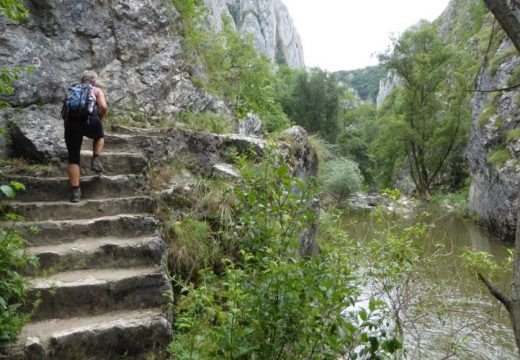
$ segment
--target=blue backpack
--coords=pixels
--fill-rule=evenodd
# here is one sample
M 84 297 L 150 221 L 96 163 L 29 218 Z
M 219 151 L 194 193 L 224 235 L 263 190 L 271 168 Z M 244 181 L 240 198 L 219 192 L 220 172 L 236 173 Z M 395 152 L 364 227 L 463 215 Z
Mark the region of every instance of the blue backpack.
M 90 84 L 76 84 L 69 87 L 67 97 L 63 100 L 62 115 L 63 119 L 76 121 L 77 120 L 87 121 L 90 114 L 93 114 L 96 107 L 96 99 L 94 95 L 93 86 Z

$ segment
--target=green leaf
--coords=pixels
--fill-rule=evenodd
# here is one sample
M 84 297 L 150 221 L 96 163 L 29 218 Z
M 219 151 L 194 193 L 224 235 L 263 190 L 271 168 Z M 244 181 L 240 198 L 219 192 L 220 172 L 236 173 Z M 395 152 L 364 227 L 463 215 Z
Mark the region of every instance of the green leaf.
M 0 185 L 0 189 L 5 196 L 12 199 L 15 197 L 15 192 L 11 186 L 7 185 L 2 185 L 1 187 Z
M 25 190 L 25 186 L 21 183 L 16 181 L 12 181 L 10 184 L 11 187 L 16 191 Z

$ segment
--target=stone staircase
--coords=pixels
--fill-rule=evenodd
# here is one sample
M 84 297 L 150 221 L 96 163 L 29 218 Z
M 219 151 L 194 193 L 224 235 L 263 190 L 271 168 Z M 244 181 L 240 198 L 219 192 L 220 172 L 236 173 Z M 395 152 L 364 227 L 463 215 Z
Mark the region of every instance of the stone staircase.
M 141 143 L 147 139 L 142 135 L 121 134 L 107 135 L 105 151 L 101 158 L 106 172 L 101 176 L 91 174 L 87 168 L 82 168 L 82 201 L 74 205 L 68 201 L 70 192 L 65 177 L 48 177 L 12 176 L 5 180 L 16 180 L 26 185 L 27 190 L 19 194 L 14 202 L 8 204 L 12 211 L 25 217 L 27 222 L 16 224 L 29 244 L 29 252 L 40 259 L 40 269 L 26 269 L 31 286 L 29 295 L 32 300 L 38 299 L 39 305 L 32 312 L 31 320 L 23 329 L 11 352 L 10 359 L 161 359 L 166 357 L 165 350 L 171 338 L 171 320 L 165 306 L 171 302 L 167 294 L 171 293 L 171 286 L 165 272 L 166 256 L 165 244 L 161 237 L 159 223 L 154 216 L 156 205 L 154 199 L 146 195 L 146 181 L 143 175 L 147 164 L 146 158 L 139 151 Z M 81 164 L 86 167 L 90 164 L 91 143 L 85 141 Z

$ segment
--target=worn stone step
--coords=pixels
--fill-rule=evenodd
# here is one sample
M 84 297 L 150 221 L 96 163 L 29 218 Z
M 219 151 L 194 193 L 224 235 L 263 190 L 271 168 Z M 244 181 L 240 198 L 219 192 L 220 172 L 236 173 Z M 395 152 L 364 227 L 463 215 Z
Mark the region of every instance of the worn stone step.
M 143 176 L 139 175 L 127 175 L 103 176 L 87 176 L 81 178 L 82 199 L 102 199 L 120 197 L 134 196 L 145 189 L 145 180 Z M 68 201 L 70 197 L 70 191 L 67 177 L 61 177 L 41 178 L 26 176 L 11 176 L 0 179 L 0 183 L 8 183 L 11 181 L 17 181 L 25 185 L 26 190 L 18 192 L 16 198 L 17 201 Z
M 142 136 L 151 137 L 158 136 L 162 136 L 168 134 L 170 128 L 141 128 L 129 127 L 118 125 L 112 127 L 115 134 L 120 135 Z
M 23 328 L 16 344 L 12 350 L 10 359 L 14 360 L 33 359 L 58 359 L 69 360 L 102 359 L 151 359 L 160 360 L 166 358 L 165 350 L 171 339 L 172 332 L 170 318 L 161 309 L 149 309 L 145 310 L 123 311 L 109 313 L 97 316 L 63 319 L 54 319 L 29 323 Z
M 27 268 L 24 273 L 26 275 L 37 273 L 47 272 L 101 268 L 122 268 L 152 266 L 159 266 L 164 262 L 163 258 L 165 254 L 165 244 L 160 236 L 150 236 L 124 239 L 112 237 L 90 238 L 83 239 L 69 243 L 34 247 L 27 248 L 28 253 L 35 256 L 39 259 L 39 265 L 37 269 Z
M 119 214 L 121 215 L 109 216 L 92 219 L 68 220 L 56 220 L 29 222 L 21 222 L 16 224 L 16 229 L 20 231 L 24 239 L 28 242 L 29 246 L 40 246 L 57 244 L 76 241 L 83 238 L 104 237 L 110 236 L 121 237 L 129 237 L 148 236 L 155 235 L 159 226 L 159 221 L 150 215 L 142 214 Z
M 137 174 L 143 172 L 147 166 L 147 161 L 143 155 L 138 153 L 122 152 L 104 152 L 98 157 L 104 169 L 103 174 L 108 175 Z M 90 166 L 92 155 L 92 151 L 81 151 L 81 159 L 80 166 L 82 175 L 95 175 L 95 173 L 90 170 Z
M 99 315 L 110 311 L 148 308 L 163 306 L 168 300 L 165 295 L 170 289 L 168 280 L 161 267 L 152 267 L 120 269 L 114 268 L 78 270 L 67 271 L 44 277 L 28 279 L 30 288 L 28 295 L 29 299 L 33 301 L 39 300 L 39 305 L 31 312 L 31 319 L 38 320 L 53 318 L 66 318 L 87 315 Z
M 140 196 L 142 197 L 131 197 L 84 200 L 78 203 L 72 203 L 68 201 L 32 202 L 8 202 L 5 204 L 8 212 L 9 211 L 22 216 L 29 221 L 62 220 L 84 219 L 121 214 L 121 213 L 132 214 L 154 213 L 156 209 L 156 201 L 150 197 Z
M 124 152 L 139 153 L 145 148 L 149 146 L 151 140 L 149 136 L 145 135 L 138 135 L 132 134 L 128 135 L 122 134 L 105 134 L 105 139 L 104 152 Z M 91 152 L 93 148 L 93 141 L 87 138 L 84 138 L 82 149 L 87 150 Z

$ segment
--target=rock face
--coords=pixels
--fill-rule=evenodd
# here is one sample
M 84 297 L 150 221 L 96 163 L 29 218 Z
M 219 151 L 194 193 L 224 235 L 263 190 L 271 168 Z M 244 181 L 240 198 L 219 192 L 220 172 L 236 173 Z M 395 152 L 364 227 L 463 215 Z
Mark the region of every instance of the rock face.
M 286 7 L 281 0 L 205 0 L 206 4 L 210 10 L 211 16 L 210 20 L 217 29 L 222 29 L 222 16 L 227 17 L 232 20 L 231 24 L 242 34 L 252 34 L 257 49 L 266 55 L 274 62 L 296 68 L 304 67 L 303 49 L 300 38 L 294 26 L 291 18 Z
M 476 93 L 471 102 L 473 123 L 472 132 L 467 154 L 470 173 L 472 180 L 468 202 L 469 210 L 477 215 L 481 224 L 507 241 L 514 242 L 514 237 L 517 212 L 520 207 L 520 138 L 508 136 L 514 129 L 520 128 L 520 104 L 518 104 L 519 89 L 497 93 Z M 510 56 L 503 61 L 495 74 L 487 70 L 483 72 L 478 85 L 480 89 L 485 90 L 504 88 L 508 86 L 508 80 L 513 73 L 520 65 L 520 56 Z M 498 55 L 506 51 L 511 46 L 510 42 L 506 40 L 498 50 Z M 501 162 L 493 161 L 493 155 L 500 151 L 506 158 Z
M 403 85 L 402 80 L 394 71 L 389 71 L 386 77 L 380 80 L 380 86 L 376 101 L 377 108 L 382 105 L 386 97 L 390 95 L 393 90 L 402 86 Z
M 19 129 L 18 133 L 25 137 L 36 136 L 25 132 L 30 128 L 37 128 L 42 141 L 54 142 L 61 138 L 63 129 L 59 118 L 60 104 L 69 85 L 79 81 L 82 71 L 92 69 L 100 74 L 100 85 L 106 93 L 110 116 L 122 116 L 142 121 L 149 121 L 174 115 L 184 110 L 225 112 L 224 104 L 193 86 L 179 56 L 181 52 L 181 39 L 171 31 L 178 16 L 175 8 L 165 6 L 165 2 L 160 0 L 128 1 L 122 2 L 110 1 L 40 0 L 26 3 L 31 15 L 23 24 L 9 22 L 5 17 L 0 17 L 0 64 L 7 66 L 33 66 L 33 71 L 15 84 L 14 94 L 5 98 L 15 109 L 1 114 L 0 124 L 14 123 Z M 40 156 L 53 156 L 64 148 L 62 143 L 56 149 L 50 149 Z

